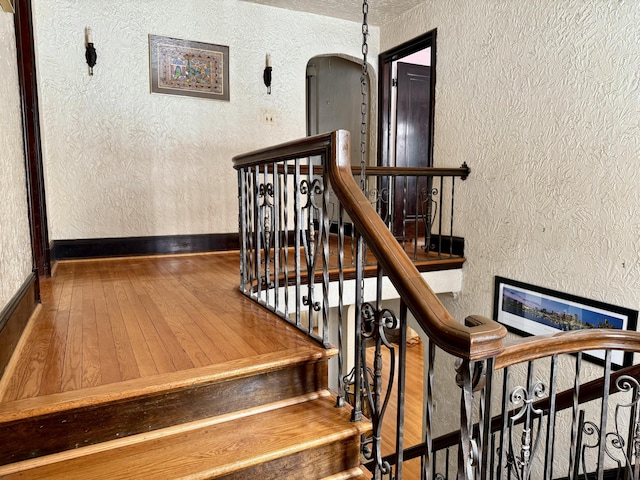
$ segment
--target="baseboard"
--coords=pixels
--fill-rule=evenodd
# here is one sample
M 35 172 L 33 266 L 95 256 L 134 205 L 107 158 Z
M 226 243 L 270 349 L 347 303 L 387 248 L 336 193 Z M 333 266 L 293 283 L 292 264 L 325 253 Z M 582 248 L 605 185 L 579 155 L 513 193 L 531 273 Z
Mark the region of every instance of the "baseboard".
M 430 241 L 431 246 L 430 251 L 434 251 L 436 252 L 441 248 L 441 253 L 446 254 L 450 253 L 464 258 L 464 251 L 465 241 L 463 237 L 443 235 L 440 239 L 440 235 L 435 234 L 431 236 Z
M 37 291 L 36 274 L 32 272 L 19 290 L 4 308 L 0 312 L 0 377 L 2 376 L 24 330 L 31 316 L 37 305 Z
M 107 238 L 67 240 L 53 240 L 52 245 L 52 258 L 56 260 L 146 255 L 194 253 L 233 250 L 239 250 L 239 238 L 238 233 L 222 233 L 220 234 L 179 235 L 139 237 Z

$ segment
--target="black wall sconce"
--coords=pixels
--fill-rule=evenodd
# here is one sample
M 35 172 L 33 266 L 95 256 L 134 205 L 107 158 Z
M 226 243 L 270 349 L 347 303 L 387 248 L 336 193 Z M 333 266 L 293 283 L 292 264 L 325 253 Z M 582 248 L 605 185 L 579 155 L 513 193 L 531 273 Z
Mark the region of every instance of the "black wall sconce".
M 263 78 L 265 86 L 267 87 L 267 94 L 271 94 L 272 71 L 272 69 L 270 59 L 270 55 L 266 53 L 265 68 L 263 74 Z
M 97 54 L 94 46 L 91 28 L 87 27 L 85 30 L 85 38 L 86 50 L 85 55 L 86 61 L 89 67 L 89 75 L 93 77 L 93 67 L 95 66 L 97 58 Z

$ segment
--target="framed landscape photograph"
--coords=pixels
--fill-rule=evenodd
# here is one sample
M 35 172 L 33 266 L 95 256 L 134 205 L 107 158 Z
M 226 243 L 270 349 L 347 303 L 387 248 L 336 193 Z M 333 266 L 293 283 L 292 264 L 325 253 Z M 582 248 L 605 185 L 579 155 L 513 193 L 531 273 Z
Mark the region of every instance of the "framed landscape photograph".
M 178 95 L 183 95 L 229 101 L 230 97 L 229 88 L 229 47 L 154 35 L 149 35 L 150 73 L 151 92 Z
M 523 336 L 552 334 L 563 331 L 604 328 L 623 330 L 635 330 L 637 325 L 638 312 L 633 310 L 540 287 L 496 276 L 495 281 L 493 318 L 510 330 Z M 612 351 L 612 363 L 616 368 L 632 365 L 633 354 L 619 351 Z M 604 351 L 594 350 L 584 355 L 600 362 L 604 360 Z

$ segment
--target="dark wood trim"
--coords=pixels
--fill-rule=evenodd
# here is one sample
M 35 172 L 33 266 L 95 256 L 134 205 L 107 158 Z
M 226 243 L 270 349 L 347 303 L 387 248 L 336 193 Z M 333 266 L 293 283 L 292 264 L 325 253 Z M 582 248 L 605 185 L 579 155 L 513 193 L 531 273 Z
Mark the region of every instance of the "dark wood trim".
M 38 302 L 37 281 L 37 276 L 35 272 L 30 274 L 18 291 L 5 307 L 0 312 L 0 377 L 2 376 L 24 330 Z
M 219 234 L 175 235 L 140 237 L 106 238 L 67 240 L 56 240 L 52 242 L 53 259 L 57 260 L 145 255 L 193 253 L 235 250 L 239 250 L 239 238 L 238 233 L 223 233 Z
M 25 154 L 25 165 L 27 184 L 28 205 L 34 266 L 38 272 L 39 276 L 49 276 L 51 272 L 51 263 L 49 246 L 44 177 L 41 142 L 35 52 L 32 17 L 31 0 L 17 0 L 15 4 L 15 14 L 14 19 L 15 25 L 18 71 L 22 113 L 23 139 Z

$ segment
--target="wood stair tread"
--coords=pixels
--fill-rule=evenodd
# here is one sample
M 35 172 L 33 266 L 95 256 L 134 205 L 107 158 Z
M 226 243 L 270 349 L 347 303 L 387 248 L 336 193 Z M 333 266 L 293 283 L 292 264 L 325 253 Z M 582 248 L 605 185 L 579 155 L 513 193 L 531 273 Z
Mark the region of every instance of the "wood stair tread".
M 36 466 L 33 460 L 0 468 L 0 474 L 3 478 L 58 479 L 95 479 L 142 478 L 165 479 L 192 478 L 215 478 L 262 463 L 346 438 L 355 437 L 370 430 L 370 424 L 366 422 L 350 423 L 350 408 L 334 408 L 335 396 L 326 396 L 311 401 L 287 406 L 248 417 L 234 418 L 225 422 L 148 440 L 140 443 L 120 445 L 118 441 L 112 442 L 111 448 L 70 459 L 63 459 L 47 465 Z
M 326 349 L 309 341 L 309 346 L 301 347 L 229 361 L 213 365 L 94 387 L 9 402 L 0 403 L 0 423 L 14 421 L 39 415 L 47 415 L 58 411 L 97 405 L 104 402 L 122 401 L 127 399 L 206 383 L 227 381 L 274 370 L 288 364 L 295 364 L 322 358 L 328 358 L 337 354 L 337 348 Z

